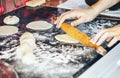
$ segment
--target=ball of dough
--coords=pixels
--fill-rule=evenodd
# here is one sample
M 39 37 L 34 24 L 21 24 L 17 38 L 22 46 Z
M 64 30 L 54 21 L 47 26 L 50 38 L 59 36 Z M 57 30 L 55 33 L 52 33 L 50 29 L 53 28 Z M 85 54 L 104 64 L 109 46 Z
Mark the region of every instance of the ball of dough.
M 18 23 L 19 22 L 19 18 L 16 16 L 12 16 L 8 15 L 10 16 L 5 17 L 3 21 L 5 24 L 13 25 Z
M 47 30 L 51 28 L 52 28 L 52 24 L 49 23 L 45 21 L 34 21 L 29 23 L 28 23 L 26 27 L 29 29 L 36 30 Z

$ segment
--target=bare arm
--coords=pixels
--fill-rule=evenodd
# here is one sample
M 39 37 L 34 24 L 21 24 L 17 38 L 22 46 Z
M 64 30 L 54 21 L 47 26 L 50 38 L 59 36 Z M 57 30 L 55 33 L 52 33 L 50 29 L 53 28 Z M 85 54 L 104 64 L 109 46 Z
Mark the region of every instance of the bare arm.
M 89 22 L 93 20 L 99 13 L 108 8 L 118 3 L 119 1 L 120 3 L 120 0 L 113 0 L 115 1 L 111 0 L 99 0 L 99 1 L 90 7 L 86 9 L 82 9 L 72 10 L 64 13 L 59 17 L 58 18 L 56 21 L 57 26 L 55 27 L 60 28 L 62 23 L 67 19 L 73 19 L 71 18 L 77 19 L 75 20 L 72 22 L 71 21 L 71 25 L 75 26 L 81 23 Z
M 120 0 L 113 0 L 115 1 L 111 0 L 99 0 L 99 1 L 90 7 L 91 8 L 98 14 L 106 9 L 111 7 L 119 2 L 120 2 Z

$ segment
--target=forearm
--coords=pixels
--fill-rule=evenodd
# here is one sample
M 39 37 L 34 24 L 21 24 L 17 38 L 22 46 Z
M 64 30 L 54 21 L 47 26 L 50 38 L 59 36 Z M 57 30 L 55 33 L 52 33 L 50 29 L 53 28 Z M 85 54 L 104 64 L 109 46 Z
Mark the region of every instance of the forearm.
M 106 9 L 111 7 L 119 2 L 120 2 L 120 0 L 113 0 L 115 1 L 111 0 L 97 0 L 99 1 L 90 7 L 90 8 L 94 10 L 94 13 L 98 14 L 105 10 Z

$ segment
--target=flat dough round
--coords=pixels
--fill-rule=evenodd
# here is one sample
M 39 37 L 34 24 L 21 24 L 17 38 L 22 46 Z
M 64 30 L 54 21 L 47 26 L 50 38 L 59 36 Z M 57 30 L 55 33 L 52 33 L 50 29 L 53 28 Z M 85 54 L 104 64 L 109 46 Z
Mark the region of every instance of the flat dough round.
M 26 27 L 29 29 L 36 30 L 47 30 L 51 28 L 52 26 L 53 25 L 45 21 L 36 21 L 28 23 Z
M 16 16 L 12 16 L 8 15 L 10 16 L 5 17 L 3 21 L 5 24 L 13 25 L 18 23 L 19 22 L 19 18 Z
M 7 26 L 0 26 L 0 35 L 2 36 L 6 36 L 14 34 L 18 32 L 18 28 L 14 26 L 9 26 L 5 25 Z
M 58 34 L 60 35 L 56 35 L 55 38 L 59 41 L 67 43 L 79 43 L 79 41 L 73 38 L 66 34 Z

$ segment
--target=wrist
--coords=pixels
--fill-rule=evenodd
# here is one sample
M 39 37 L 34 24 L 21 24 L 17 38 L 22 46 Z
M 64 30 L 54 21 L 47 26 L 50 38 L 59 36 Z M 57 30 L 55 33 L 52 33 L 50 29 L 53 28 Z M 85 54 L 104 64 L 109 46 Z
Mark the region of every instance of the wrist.
M 91 12 L 93 15 L 94 13 L 94 17 L 95 16 L 99 15 L 101 11 L 95 7 L 92 6 L 88 8 Z

